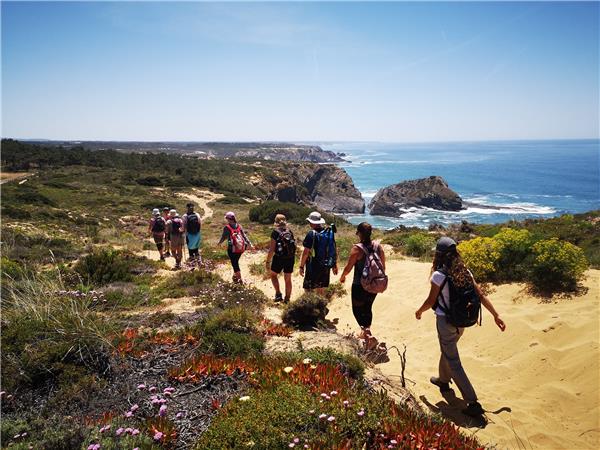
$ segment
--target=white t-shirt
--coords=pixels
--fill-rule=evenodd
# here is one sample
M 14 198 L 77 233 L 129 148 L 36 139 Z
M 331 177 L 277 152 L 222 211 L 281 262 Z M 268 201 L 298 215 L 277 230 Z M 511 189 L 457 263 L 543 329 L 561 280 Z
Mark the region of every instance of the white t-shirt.
M 438 302 L 443 302 L 444 307 L 447 309 L 449 308 L 449 288 L 447 282 L 443 288 L 441 292 L 442 296 L 438 296 Z M 446 275 L 439 271 L 435 271 L 432 275 L 430 281 L 437 286 L 441 286 L 445 279 Z M 435 311 L 435 314 L 441 316 L 445 316 L 445 314 L 438 305 Z

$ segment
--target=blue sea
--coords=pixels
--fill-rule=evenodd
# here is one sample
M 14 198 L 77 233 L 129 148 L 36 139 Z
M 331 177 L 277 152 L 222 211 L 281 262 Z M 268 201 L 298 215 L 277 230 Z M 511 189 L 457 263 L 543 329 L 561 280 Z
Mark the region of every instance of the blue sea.
M 437 175 L 442 176 L 455 191 L 466 201 L 493 207 L 485 208 L 473 206 L 459 212 L 447 212 L 415 207 L 398 219 L 371 215 L 367 212 L 363 215 L 348 215 L 348 220 L 355 224 L 365 220 L 380 228 L 392 228 L 398 225 L 426 227 L 433 223 L 448 224 L 465 220 L 476 223 L 498 223 L 516 219 L 552 217 L 566 213 L 578 213 L 600 208 L 600 140 L 556 140 L 552 141 L 519 141 L 399 144 L 383 143 L 336 143 L 320 144 L 324 149 L 347 153 L 348 162 L 339 164 L 349 173 L 368 204 L 378 189 L 401 181 Z

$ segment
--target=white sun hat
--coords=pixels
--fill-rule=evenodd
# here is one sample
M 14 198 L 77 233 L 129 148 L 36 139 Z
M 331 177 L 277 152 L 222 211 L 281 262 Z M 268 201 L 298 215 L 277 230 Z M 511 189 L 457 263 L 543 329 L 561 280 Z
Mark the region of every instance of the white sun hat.
M 326 222 L 322 217 L 320 213 L 316 211 L 312 212 L 311 212 L 306 220 L 312 224 L 318 225 L 319 224 L 325 224 Z

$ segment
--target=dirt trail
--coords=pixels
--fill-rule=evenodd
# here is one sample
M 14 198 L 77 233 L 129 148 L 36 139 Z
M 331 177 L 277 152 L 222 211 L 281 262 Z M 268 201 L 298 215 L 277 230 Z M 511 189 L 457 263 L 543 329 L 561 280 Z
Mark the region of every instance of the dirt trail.
M 0 172 L 0 184 L 4 184 L 9 182 L 14 181 L 20 180 L 20 184 L 24 183 L 28 177 L 34 175 L 33 173 L 25 172 Z

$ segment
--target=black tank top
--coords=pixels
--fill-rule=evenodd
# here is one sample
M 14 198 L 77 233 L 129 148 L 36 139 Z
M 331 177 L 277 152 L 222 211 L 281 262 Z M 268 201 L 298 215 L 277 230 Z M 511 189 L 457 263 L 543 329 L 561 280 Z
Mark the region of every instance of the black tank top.
M 357 285 L 361 285 L 361 281 L 360 281 L 366 260 L 366 257 L 364 252 L 361 248 L 360 251 L 362 256 L 356 261 L 354 268 L 353 280 L 353 284 Z M 369 250 L 373 247 L 369 246 L 368 248 Z

